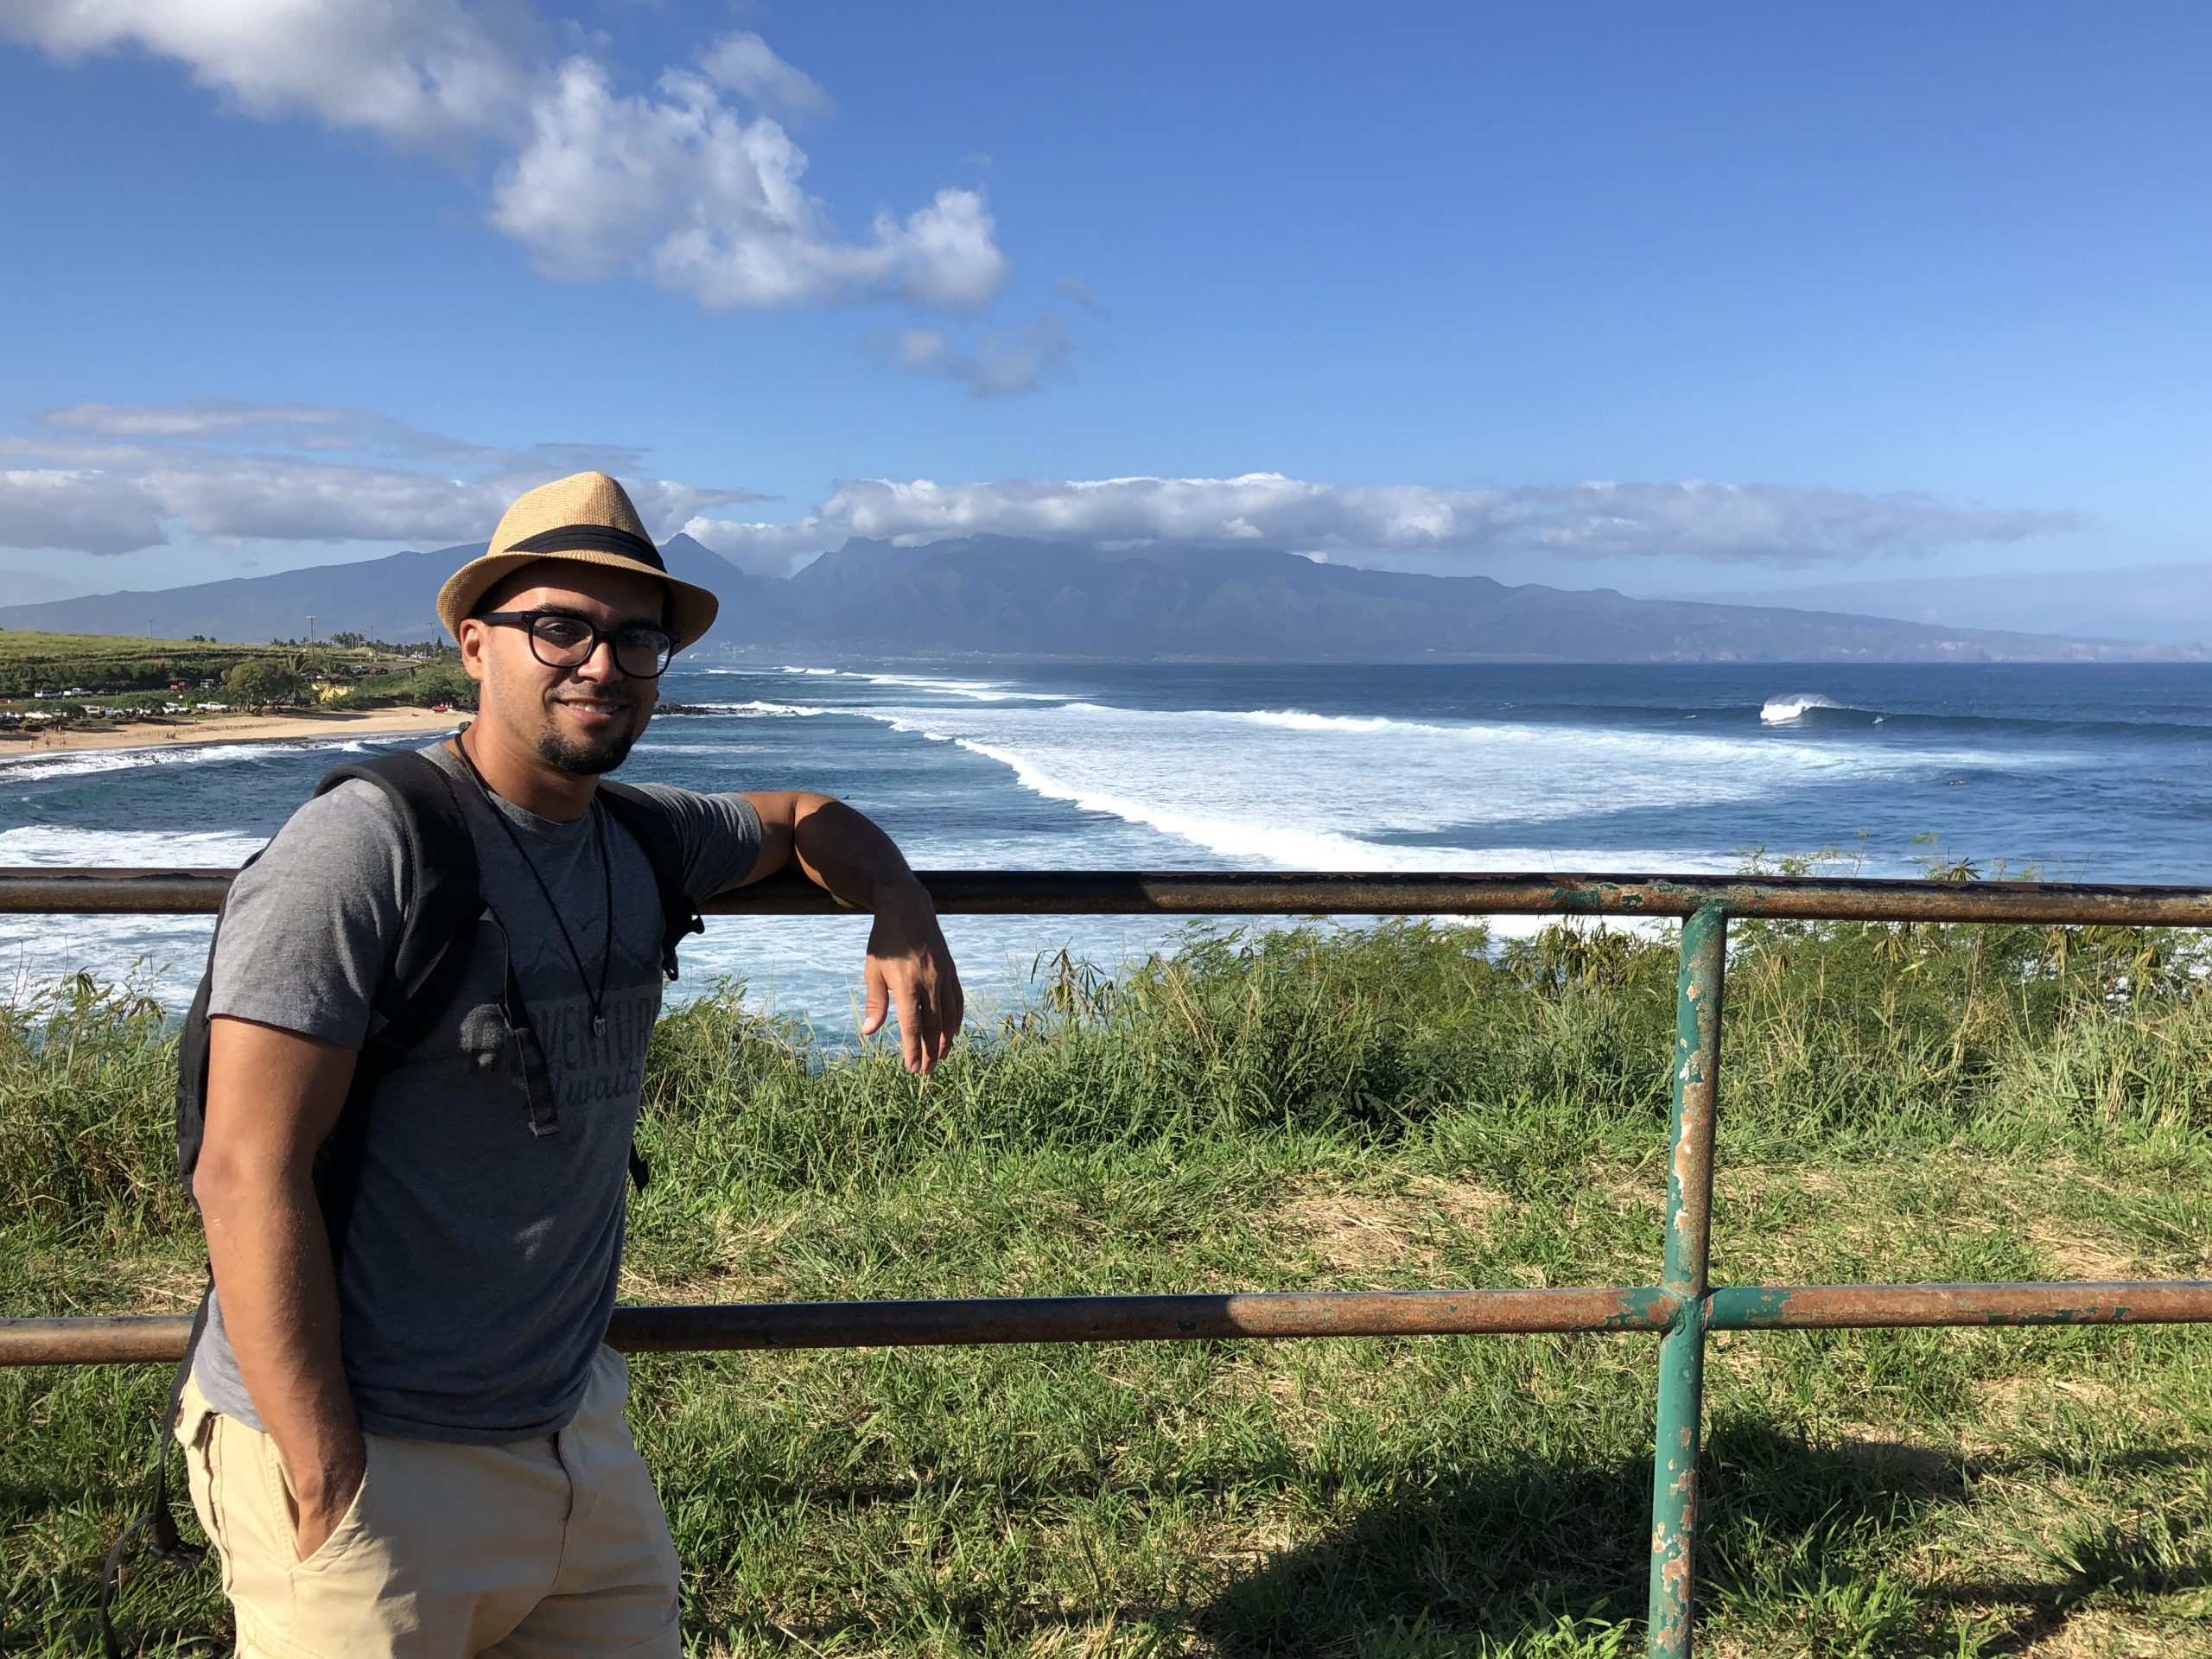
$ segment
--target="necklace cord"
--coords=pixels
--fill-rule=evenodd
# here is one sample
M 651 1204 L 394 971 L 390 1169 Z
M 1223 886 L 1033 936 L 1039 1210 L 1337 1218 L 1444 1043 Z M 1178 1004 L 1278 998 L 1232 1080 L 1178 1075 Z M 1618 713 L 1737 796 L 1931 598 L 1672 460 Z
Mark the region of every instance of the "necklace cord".
M 603 1035 L 605 1027 L 604 1001 L 610 973 L 614 923 L 612 899 L 611 864 L 604 822 L 604 809 L 594 795 L 591 804 L 593 828 L 602 876 L 604 933 L 596 991 L 588 978 L 582 957 L 541 873 L 463 742 L 457 739 L 454 747 L 485 797 L 490 813 L 502 829 L 541 893 L 588 998 L 594 1036 Z

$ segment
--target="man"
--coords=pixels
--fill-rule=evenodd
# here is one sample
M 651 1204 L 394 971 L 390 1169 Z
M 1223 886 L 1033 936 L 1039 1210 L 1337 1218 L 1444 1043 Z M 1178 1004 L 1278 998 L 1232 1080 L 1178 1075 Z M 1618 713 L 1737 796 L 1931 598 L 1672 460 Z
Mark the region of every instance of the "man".
M 215 1294 L 179 1418 L 196 1510 L 219 1552 L 242 1653 L 305 1659 L 677 1654 L 677 1567 L 664 1517 L 624 1421 L 626 1368 L 602 1342 L 613 1299 L 645 1043 L 661 996 L 664 919 L 646 849 L 594 795 L 651 719 L 661 669 L 712 623 L 715 596 L 668 575 L 619 484 L 587 473 L 532 490 L 507 511 L 486 551 L 444 584 L 438 607 L 480 690 L 480 714 L 458 739 L 431 749 L 469 822 L 484 906 L 450 1002 L 374 1086 L 338 1262 L 314 1182 L 315 1156 L 338 1122 L 419 870 L 397 808 L 376 784 L 351 779 L 304 805 L 232 887 L 211 961 L 205 1128 L 194 1182 L 207 1233 Z M 815 793 L 707 794 L 649 790 L 682 851 L 682 886 L 692 902 L 790 867 L 875 918 L 865 962 L 868 1033 L 894 1007 L 908 1069 L 925 1071 L 943 1057 L 963 1019 L 959 983 L 929 899 L 888 838 L 858 813 Z M 552 1085 L 524 1111 L 509 1058 L 508 988 L 518 987 Z

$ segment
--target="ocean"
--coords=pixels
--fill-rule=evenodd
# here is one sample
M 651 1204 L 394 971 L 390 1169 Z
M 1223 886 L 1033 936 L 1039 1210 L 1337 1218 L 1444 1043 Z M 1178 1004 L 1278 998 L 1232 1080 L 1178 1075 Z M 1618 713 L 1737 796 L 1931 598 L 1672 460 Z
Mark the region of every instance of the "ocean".
M 1768 858 L 1836 849 L 1870 875 L 1970 861 L 1982 872 L 2114 881 L 2196 882 L 2212 879 L 2212 668 L 2202 665 L 1200 665 L 721 666 L 694 657 L 670 670 L 663 698 L 709 711 L 658 718 L 621 775 L 710 790 L 809 788 L 840 796 L 878 819 L 921 868 L 1156 868 L 1729 872 L 1762 849 Z M 0 865 L 231 866 L 251 853 L 357 741 L 80 754 L 0 762 Z M 681 996 L 729 978 L 832 1037 L 851 1029 L 864 920 L 715 918 L 687 950 Z M 188 999 L 208 936 L 206 918 L 0 918 L 0 987 L 79 972 L 140 979 L 173 1005 Z M 985 1020 L 1022 1001 L 1039 957 L 1065 949 L 1109 967 L 1170 942 L 1179 924 L 1152 918 L 950 918 L 945 928 Z

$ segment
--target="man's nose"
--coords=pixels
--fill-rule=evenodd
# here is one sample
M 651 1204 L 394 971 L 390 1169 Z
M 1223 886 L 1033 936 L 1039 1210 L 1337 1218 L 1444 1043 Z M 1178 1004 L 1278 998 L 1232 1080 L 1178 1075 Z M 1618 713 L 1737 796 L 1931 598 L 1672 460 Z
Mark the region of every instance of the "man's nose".
M 614 640 L 611 638 L 602 638 L 595 643 L 590 654 L 571 671 L 576 677 L 601 683 L 608 683 L 626 678 L 617 660 Z

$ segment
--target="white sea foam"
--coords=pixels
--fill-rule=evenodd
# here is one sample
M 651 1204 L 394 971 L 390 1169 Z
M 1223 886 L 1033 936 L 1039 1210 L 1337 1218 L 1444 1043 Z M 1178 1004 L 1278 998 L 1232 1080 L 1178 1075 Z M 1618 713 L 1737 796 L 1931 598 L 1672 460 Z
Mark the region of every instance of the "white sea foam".
M 718 667 L 703 671 L 712 675 L 770 678 L 779 675 L 841 678 L 853 683 L 901 691 L 930 693 L 980 702 L 1058 702 L 1065 700 L 1061 694 L 1020 690 L 1005 682 L 930 675 L 859 671 L 804 665 L 784 665 L 778 669 Z
M 878 686 L 927 692 L 985 702 L 1039 702 L 1059 703 L 1066 700 L 1060 694 L 1020 690 L 1002 682 L 887 673 L 865 672 L 849 676 Z
M 1718 726 L 1696 734 L 1496 722 L 1450 724 L 1300 712 L 1132 710 L 1077 699 L 1048 709 L 1010 704 L 855 705 L 850 709 L 902 732 L 957 741 L 966 751 L 1005 766 L 1025 791 L 1141 827 L 1217 859 L 1281 867 L 1388 869 L 1510 868 L 1496 846 L 1541 824 L 1605 821 L 1693 800 L 1713 804 L 1758 801 L 1792 790 L 1985 764 L 1986 757 L 1960 752 L 1896 752 L 1731 734 Z M 1636 861 L 1616 851 L 1600 868 L 1632 868 Z
M 73 825 L 41 823 L 0 830 L 0 865 L 145 868 L 232 868 L 260 849 L 264 837 L 232 831 L 180 832 L 148 830 L 93 830 Z
M 307 753 L 319 751 L 365 752 L 359 741 L 334 738 L 252 743 L 178 745 L 136 748 L 105 749 L 0 758 L 0 787 L 10 781 L 86 776 L 156 766 L 221 765 L 262 757 L 275 753 Z
M 720 703 L 700 705 L 712 713 L 741 716 L 781 718 L 806 717 L 839 713 L 838 709 L 810 705 L 798 705 L 753 700 L 738 703 Z
M 1021 754 L 967 738 L 955 738 L 957 747 L 1007 766 L 1022 786 L 1044 798 L 1067 801 L 1083 809 L 1117 817 L 1206 848 L 1218 855 L 1306 868 L 1372 868 L 1376 849 L 1355 837 L 1214 814 L 1111 791 L 1095 781 L 1073 781 L 1056 777 Z
M 1382 733 L 1402 730 L 1439 732 L 1477 729 L 1470 727 L 1449 728 L 1427 722 L 1404 721 L 1385 716 L 1347 716 L 1330 715 L 1295 709 L 1248 711 L 1232 716 L 1261 724 L 1301 731 L 1360 733 Z
M 1842 709 L 1849 707 L 1822 694 L 1814 693 L 1793 693 L 1773 696 L 1767 700 L 1760 712 L 1761 721 L 1768 723 L 1785 723 L 1798 721 L 1813 709 Z
M 153 990 L 168 1005 L 181 1007 L 192 995 L 213 923 L 207 916 L 95 916 L 28 915 L 0 916 L 0 995 L 20 995 L 27 988 L 81 970 L 110 982 L 143 982 L 159 969 Z M 232 831 L 94 830 L 72 825 L 42 823 L 0 830 L 0 867 L 130 868 L 233 868 L 260 849 L 263 837 Z

